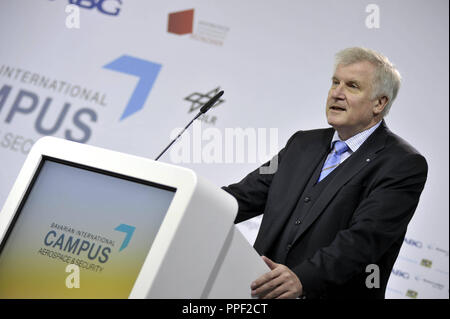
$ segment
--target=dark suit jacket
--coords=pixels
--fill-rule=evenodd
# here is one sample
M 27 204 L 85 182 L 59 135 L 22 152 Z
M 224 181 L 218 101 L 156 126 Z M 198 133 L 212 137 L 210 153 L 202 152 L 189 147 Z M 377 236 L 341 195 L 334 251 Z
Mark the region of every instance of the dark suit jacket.
M 410 220 L 416 208 L 427 177 L 427 162 L 413 147 L 389 130 L 383 120 L 381 124 L 354 154 L 346 160 L 346 164 L 338 171 L 316 201 L 298 230 L 293 244 L 287 256 L 286 264 L 300 279 L 307 298 L 384 298 L 387 282 L 400 249 Z M 254 247 L 258 253 L 270 257 L 271 246 L 276 245 L 285 223 L 296 207 L 297 202 L 314 169 L 329 151 L 334 128 L 296 132 L 289 140 L 286 146 L 278 153 L 278 168 L 275 174 L 260 174 L 258 169 L 246 176 L 241 182 L 223 188 L 237 199 L 239 207 L 236 223 L 264 213 Z M 366 273 L 366 266 L 376 264 L 380 271 L 380 287 L 369 289 L 366 285 L 366 278 L 375 274 L 372 270 Z

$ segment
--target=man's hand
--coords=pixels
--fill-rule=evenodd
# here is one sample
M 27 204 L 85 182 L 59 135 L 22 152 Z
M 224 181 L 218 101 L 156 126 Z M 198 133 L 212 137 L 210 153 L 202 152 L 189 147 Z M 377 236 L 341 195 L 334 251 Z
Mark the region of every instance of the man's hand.
M 287 266 L 273 262 L 272 260 L 264 256 L 261 257 L 269 267 L 271 271 L 263 275 L 253 282 L 251 286 L 252 290 L 252 296 L 259 296 L 259 298 L 267 299 L 274 298 L 280 299 L 285 298 L 296 298 L 302 295 L 303 289 L 302 285 L 298 277 Z

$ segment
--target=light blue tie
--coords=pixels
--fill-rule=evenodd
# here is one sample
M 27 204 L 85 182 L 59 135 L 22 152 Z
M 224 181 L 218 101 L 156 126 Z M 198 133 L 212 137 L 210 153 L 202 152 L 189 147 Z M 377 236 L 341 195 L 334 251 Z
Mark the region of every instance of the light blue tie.
M 320 175 L 319 178 L 318 182 L 319 182 L 323 179 L 335 169 L 340 163 L 341 154 L 342 154 L 348 150 L 349 148 L 345 142 L 339 140 L 334 142 L 334 148 L 332 154 L 325 162 Z

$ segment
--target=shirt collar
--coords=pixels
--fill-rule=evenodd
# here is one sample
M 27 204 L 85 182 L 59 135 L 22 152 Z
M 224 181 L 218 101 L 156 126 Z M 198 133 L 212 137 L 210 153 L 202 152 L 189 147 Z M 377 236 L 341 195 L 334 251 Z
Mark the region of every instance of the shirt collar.
M 351 151 L 351 152 L 355 152 L 379 126 L 380 125 L 382 121 L 380 120 L 379 122 L 370 128 L 355 135 L 348 139 L 344 141 L 348 146 Z M 332 148 L 335 141 L 341 141 L 341 140 L 338 135 L 338 132 L 335 130 L 331 143 L 331 148 Z

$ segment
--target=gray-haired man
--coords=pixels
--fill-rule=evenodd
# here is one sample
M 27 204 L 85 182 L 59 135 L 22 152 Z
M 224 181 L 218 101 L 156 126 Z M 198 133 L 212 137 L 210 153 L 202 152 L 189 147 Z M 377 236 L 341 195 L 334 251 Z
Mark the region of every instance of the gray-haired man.
M 272 270 L 251 283 L 252 294 L 264 298 L 383 298 L 390 273 L 404 239 L 408 224 L 416 208 L 427 177 L 427 162 L 413 147 L 389 130 L 383 120 L 396 96 L 400 85 L 400 75 L 387 58 L 372 50 L 361 48 L 348 48 L 336 54 L 335 68 L 326 104 L 326 117 L 332 128 L 296 132 L 278 154 L 278 170 L 272 174 L 260 174 L 259 168 L 246 176 L 241 182 L 223 188 L 238 200 L 239 208 L 236 223 L 263 213 L 263 219 L 254 246 Z M 367 285 L 366 268 L 370 265 L 379 269 L 379 285 Z

